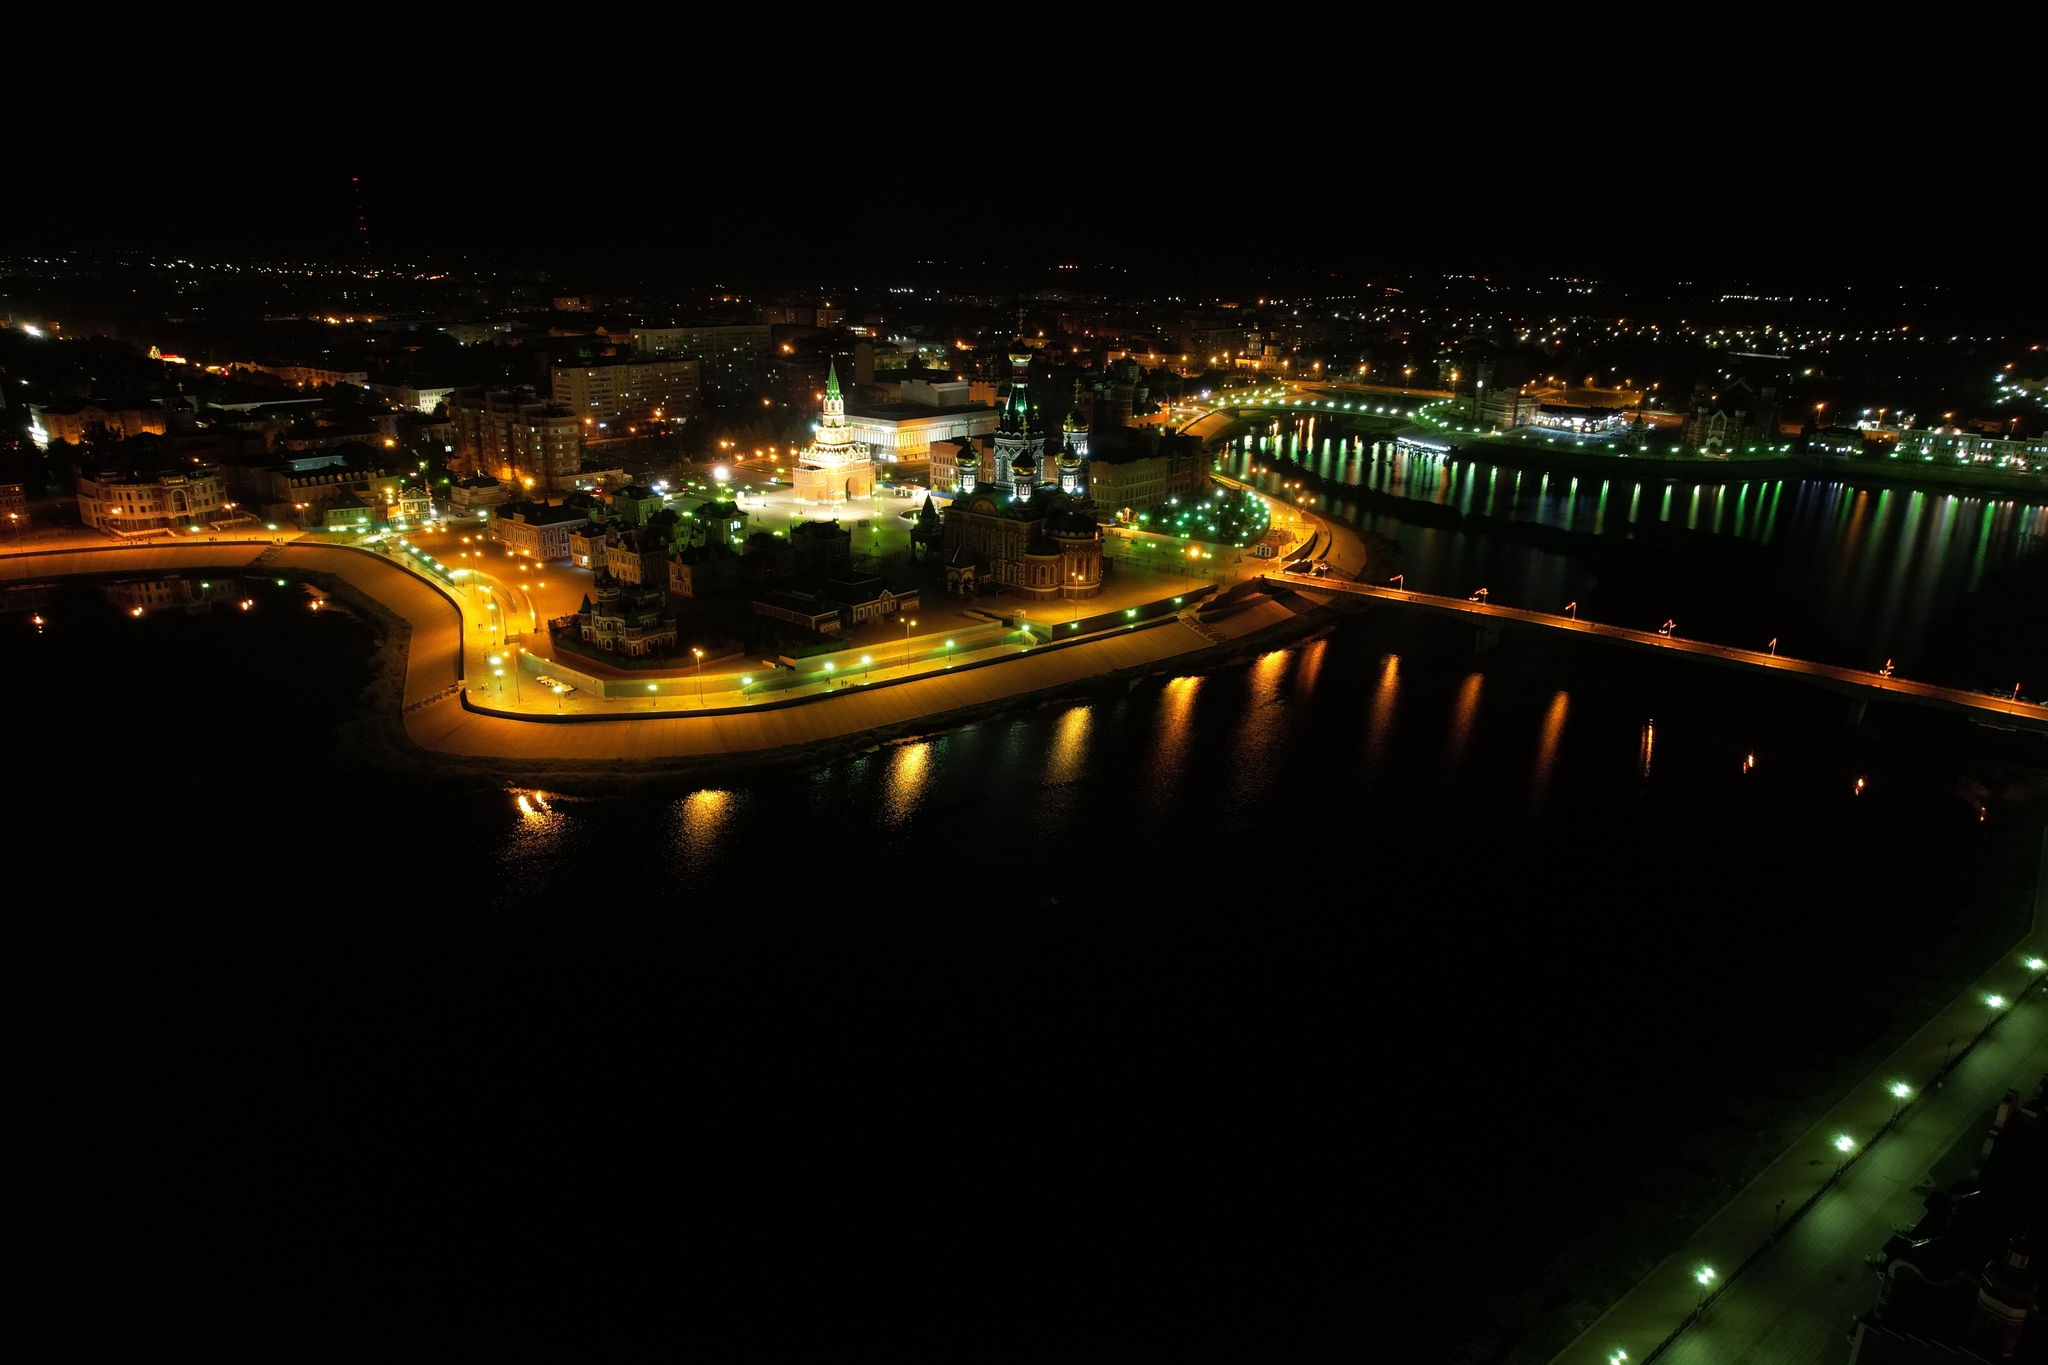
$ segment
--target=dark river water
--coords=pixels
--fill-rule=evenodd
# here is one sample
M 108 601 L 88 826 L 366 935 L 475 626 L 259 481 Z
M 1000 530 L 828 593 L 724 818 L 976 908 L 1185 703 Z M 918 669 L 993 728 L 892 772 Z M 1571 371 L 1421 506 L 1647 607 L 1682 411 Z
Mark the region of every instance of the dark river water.
M 1167 676 L 880 749 L 824 767 L 570 795 L 385 776 L 331 757 L 365 673 L 365 630 L 279 601 L 251 614 L 122 618 L 78 592 L 59 595 L 44 631 L 1 617 L 0 683 L 17 723 L 8 823 L 36 929 L 23 949 L 32 1012 L 91 1019 L 111 1074 L 171 1110 L 226 1090 L 356 1133 L 409 1115 L 470 1134 L 419 1168 L 457 1178 L 484 1152 L 572 1121 L 714 1286 L 775 1273 L 841 1275 L 867 1287 L 861 1322 L 922 1339 L 926 1300 L 1020 1317 L 1033 1340 L 1142 1342 L 1165 1319 L 1247 1346 L 1311 1349 L 1378 1304 L 1432 1304 L 1422 1359 L 1493 1361 L 1555 1329 L 1562 1304 L 1616 1289 L 1885 1048 L 2020 933 L 2043 830 L 2040 741 L 1883 710 L 1853 729 L 1832 694 L 1519 637 L 1478 655 L 1468 631 L 1384 612 L 1206 676 Z M 1396 539 L 1411 585 L 1625 620 L 1664 612 L 1740 638 L 1780 633 L 1818 653 L 1990 671 L 2021 650 L 2041 508 L 1818 484 L 1606 487 L 1476 465 L 1332 458 L 1330 492 L 1363 527 Z M 1442 1305 L 1447 1266 L 1475 1276 Z M 1439 509 L 1402 521 L 1394 497 Z

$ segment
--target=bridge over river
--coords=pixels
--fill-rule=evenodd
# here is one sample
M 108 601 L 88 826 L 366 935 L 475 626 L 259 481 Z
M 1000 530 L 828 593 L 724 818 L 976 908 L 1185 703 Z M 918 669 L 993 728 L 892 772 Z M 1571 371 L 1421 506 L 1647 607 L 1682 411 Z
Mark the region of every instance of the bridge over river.
M 1852 696 L 1858 709 L 1872 697 L 1913 702 L 1968 715 L 1983 724 L 2048 734 L 2048 705 L 1999 695 L 1979 693 L 1785 656 L 1578 619 L 1572 616 L 1494 605 L 1484 602 L 1300 574 L 1272 573 L 1260 576 L 1267 587 L 1349 595 L 1466 618 L 1484 632 L 1508 625 L 1568 632 L 1627 647 L 1661 651 L 1752 672 L 1792 676 Z

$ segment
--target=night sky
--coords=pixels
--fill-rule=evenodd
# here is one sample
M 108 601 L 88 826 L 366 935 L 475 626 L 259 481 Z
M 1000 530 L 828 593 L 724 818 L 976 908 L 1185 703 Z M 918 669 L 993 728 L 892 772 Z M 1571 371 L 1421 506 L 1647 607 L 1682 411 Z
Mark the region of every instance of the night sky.
M 0 216 L 0 249 L 333 259 L 351 254 L 359 189 L 373 258 L 719 279 L 723 274 L 833 277 L 930 261 L 1003 263 L 1030 279 L 1063 262 L 1163 279 L 1365 278 L 1438 272 L 1828 282 L 1850 279 L 2028 286 L 2018 201 L 2032 194 L 1996 70 L 1961 78 L 1984 87 L 1968 98 L 1901 98 L 1900 73 L 1759 35 L 1481 43 L 1483 63 L 1408 47 L 1398 29 L 1353 34 L 1371 56 L 1322 71 L 1297 65 L 1323 37 L 1288 25 L 1273 62 L 1250 59 L 1259 42 L 1200 33 L 1112 35 L 1087 26 L 1008 34 L 966 17 L 932 17 L 931 27 L 831 23 L 820 33 L 696 34 L 668 68 L 637 72 L 569 59 L 551 72 L 535 38 L 494 37 L 521 61 L 499 64 L 455 33 L 417 49 L 266 48 L 266 70 L 221 72 L 217 117 L 166 120 L 160 86 L 113 83 L 17 127 L 11 184 L 33 208 Z

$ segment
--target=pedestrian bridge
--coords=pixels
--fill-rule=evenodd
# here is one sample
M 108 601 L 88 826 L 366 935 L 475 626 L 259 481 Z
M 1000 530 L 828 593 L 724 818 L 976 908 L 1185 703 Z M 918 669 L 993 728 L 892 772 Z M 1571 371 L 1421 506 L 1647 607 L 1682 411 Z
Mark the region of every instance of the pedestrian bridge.
M 1965 714 L 1984 724 L 2048 734 L 2048 705 L 1994 694 L 1980 693 L 1779 655 L 1578 619 L 1574 616 L 1493 605 L 1484 602 L 1335 579 L 1277 572 L 1259 575 L 1267 587 L 1355 596 L 1465 618 L 1483 631 L 1510 625 L 1568 632 L 1628 647 L 1662 651 L 1752 672 L 1791 676 L 1850 695 L 1860 705 L 1873 697 L 1909 701 Z
M 1409 420 L 1427 402 L 1454 397 L 1450 393 L 1433 390 L 1373 390 L 1338 387 L 1305 388 L 1284 390 L 1277 388 L 1217 395 L 1206 411 L 1180 428 L 1181 434 L 1199 435 L 1206 441 L 1221 435 L 1238 421 L 1263 415 L 1314 416 L 1354 415 Z

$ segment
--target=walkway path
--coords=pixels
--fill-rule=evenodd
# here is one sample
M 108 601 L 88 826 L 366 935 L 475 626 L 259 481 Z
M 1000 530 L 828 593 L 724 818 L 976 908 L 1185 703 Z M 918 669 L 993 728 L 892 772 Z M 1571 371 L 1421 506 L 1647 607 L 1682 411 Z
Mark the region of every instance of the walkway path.
M 297 544 L 275 547 L 268 543 L 168 545 L 0 557 L 0 582 L 90 574 L 220 570 L 322 572 L 336 576 L 406 620 L 413 630 L 403 692 L 407 733 L 423 748 L 452 755 L 521 759 L 634 760 L 746 753 L 837 738 L 1172 658 L 1210 645 L 1209 639 L 1175 621 L 1061 649 L 1040 650 L 993 667 L 954 671 L 884 689 L 857 689 L 809 704 L 742 715 L 619 720 L 602 723 L 556 724 L 508 720 L 469 712 L 448 692 L 459 681 L 463 628 L 456 606 L 431 583 L 375 554 L 344 548 Z
M 1979 1129 L 1986 1113 L 2011 1086 L 2027 1093 L 2048 1066 L 2048 999 L 2025 959 L 2048 957 L 2048 911 L 2037 910 L 2034 931 L 1864 1079 L 1697 1232 L 1554 1359 L 1553 1365 L 1609 1365 L 1617 1350 L 1643 1365 L 1700 1299 L 1694 1273 L 1711 1266 L 1721 1289 L 1699 1321 L 1660 1357 L 1665 1361 L 1720 1365 L 1753 1362 L 1790 1365 L 1845 1358 L 1849 1317 L 1874 1301 L 1875 1284 L 1863 1268 L 1863 1257 L 1878 1251 L 1894 1227 L 1917 1221 L 1927 1189 L 1916 1189 L 1947 1150 Z M 1899 1123 L 1850 1166 L 1845 1176 L 1739 1278 L 1733 1272 L 1769 1240 L 1772 1227 L 1810 1199 L 1837 1167 L 1836 1137 L 1847 1134 L 1860 1148 L 1891 1118 L 1895 1102 L 1888 1087 L 1902 1080 L 1914 1089 Z M 2009 1002 L 1998 1025 L 1930 1090 L 1952 1048 L 1963 1049 L 1999 1010 L 1985 1003 L 1994 995 Z
M 2048 705 L 1936 685 L 1779 655 L 1593 622 L 1566 616 L 1352 582 L 1345 582 L 1268 572 L 1264 577 L 1272 585 L 1372 598 L 1475 618 L 1577 633 L 1637 647 L 1667 650 L 1759 671 L 1794 675 L 1830 684 L 1854 694 L 1900 698 L 1981 715 L 2004 717 L 2026 728 L 2048 731 Z

